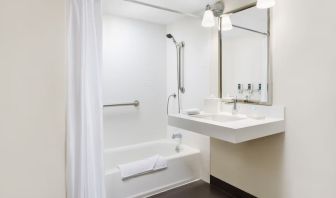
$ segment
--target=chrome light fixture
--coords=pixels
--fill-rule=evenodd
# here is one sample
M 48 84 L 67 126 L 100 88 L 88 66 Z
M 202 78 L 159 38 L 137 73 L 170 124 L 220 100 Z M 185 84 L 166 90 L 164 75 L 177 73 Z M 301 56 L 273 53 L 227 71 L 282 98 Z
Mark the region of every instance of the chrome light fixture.
M 265 9 L 273 7 L 275 4 L 275 0 L 258 0 L 257 3 L 256 7 L 260 9 Z
M 232 24 L 230 17 L 230 14 L 225 14 L 221 16 L 222 20 L 221 19 L 222 23 L 222 29 L 223 31 L 227 31 L 232 30 L 233 27 Z
M 224 2 L 221 0 L 217 0 L 214 4 L 210 5 L 209 4 L 206 6 L 206 10 L 203 16 L 202 25 L 204 27 L 211 27 L 215 26 L 216 20 L 215 22 L 215 17 L 220 17 L 224 12 Z
M 207 5 L 206 7 L 206 11 L 204 13 L 202 22 L 202 26 L 205 27 L 213 27 L 215 24 L 215 17 L 210 5 Z

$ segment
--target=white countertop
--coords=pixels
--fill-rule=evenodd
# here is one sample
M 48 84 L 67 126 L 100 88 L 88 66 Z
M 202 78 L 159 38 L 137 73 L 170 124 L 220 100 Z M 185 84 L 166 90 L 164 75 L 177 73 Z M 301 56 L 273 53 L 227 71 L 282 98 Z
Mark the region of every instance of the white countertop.
M 196 117 L 188 115 L 182 114 L 173 114 L 168 116 L 168 124 L 172 126 L 180 128 L 205 135 L 214 138 L 222 140 L 233 143 L 238 143 L 247 141 L 271 135 L 279 133 L 283 133 L 285 131 L 284 108 L 278 106 L 274 107 L 270 106 L 271 107 L 262 107 L 261 111 L 265 114 L 265 118 L 261 119 L 257 119 L 251 118 L 243 114 L 232 115 L 231 113 L 227 112 L 223 112 L 216 114 L 230 117 L 237 118 L 237 120 L 222 121 L 216 121 L 205 118 Z M 206 116 L 211 114 L 202 113 L 201 116 L 203 115 Z

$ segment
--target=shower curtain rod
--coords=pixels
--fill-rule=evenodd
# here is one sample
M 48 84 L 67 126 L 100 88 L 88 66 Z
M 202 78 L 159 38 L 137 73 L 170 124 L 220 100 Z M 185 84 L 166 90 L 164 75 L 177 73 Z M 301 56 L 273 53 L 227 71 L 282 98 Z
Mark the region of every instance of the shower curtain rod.
M 141 5 L 153 8 L 158 9 L 169 12 L 173 13 L 187 16 L 195 18 L 201 18 L 201 16 L 193 14 L 180 11 L 167 8 L 151 4 L 143 2 L 136 0 L 123 0 L 125 1 Z M 256 6 L 256 2 L 254 2 L 244 6 L 228 11 L 224 12 L 224 14 L 232 14 L 240 12 L 251 8 Z M 260 34 L 267 36 L 270 35 L 267 33 L 258 31 L 240 26 L 236 25 L 233 25 L 233 28 L 234 27 L 245 30 Z
M 158 9 L 174 13 L 196 18 L 201 18 L 201 16 L 194 14 L 184 12 L 168 8 L 147 3 L 136 0 L 123 0 L 125 1 L 141 5 Z M 255 2 L 253 2 L 235 9 L 223 12 L 225 13 L 223 14 L 232 14 L 240 12 L 256 6 L 257 3 Z
M 200 18 L 201 16 L 193 14 L 180 11 L 172 9 L 159 6 L 143 2 L 135 0 L 123 0 L 125 1 L 141 5 L 149 7 L 158 9 L 169 12 L 173 13 L 187 16 L 195 18 Z

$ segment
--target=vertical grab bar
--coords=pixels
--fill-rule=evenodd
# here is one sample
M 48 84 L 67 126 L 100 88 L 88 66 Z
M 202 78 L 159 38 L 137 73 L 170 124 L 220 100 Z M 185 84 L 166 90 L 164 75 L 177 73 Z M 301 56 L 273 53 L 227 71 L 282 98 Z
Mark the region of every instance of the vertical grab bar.
M 180 46 L 178 43 L 176 46 L 177 63 L 177 78 L 178 92 L 180 91 L 181 82 L 180 79 L 180 75 L 181 77 L 180 72 L 181 72 L 180 67 Z
M 176 44 L 177 58 L 177 79 L 178 89 L 177 93 L 178 101 L 178 112 L 181 113 L 181 100 L 180 93 L 185 93 L 184 82 L 184 57 L 183 59 L 184 53 L 184 42 L 181 42 Z
M 178 45 L 177 54 L 178 52 L 177 60 L 178 58 L 178 80 L 179 90 L 182 94 L 183 93 L 185 92 L 184 81 L 184 44 L 185 46 L 184 42 L 180 42 Z

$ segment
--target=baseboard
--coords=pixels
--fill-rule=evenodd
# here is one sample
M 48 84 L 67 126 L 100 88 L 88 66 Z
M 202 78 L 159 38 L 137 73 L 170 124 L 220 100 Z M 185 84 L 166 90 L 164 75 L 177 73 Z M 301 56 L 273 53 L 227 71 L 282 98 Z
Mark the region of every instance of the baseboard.
M 184 186 L 189 184 L 200 180 L 199 178 L 197 179 L 190 179 L 183 181 L 181 181 L 171 184 L 158 188 L 154 189 L 150 191 L 141 193 L 142 194 L 134 195 L 131 197 L 129 198 L 145 198 L 150 197 L 155 195 L 160 194 L 173 189 Z
M 211 175 L 210 176 L 210 185 L 215 188 L 220 189 L 224 192 L 228 194 L 234 198 L 257 198 L 257 197 L 250 194 L 240 189 L 225 182 Z

